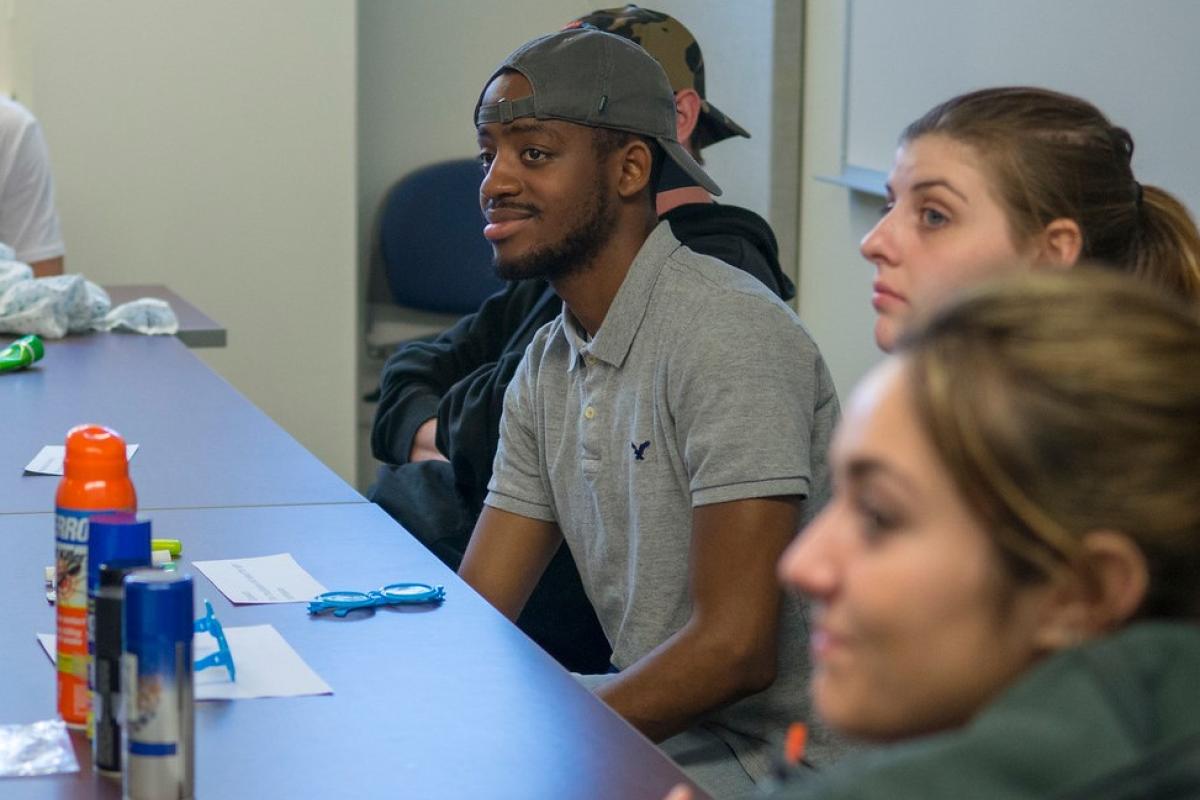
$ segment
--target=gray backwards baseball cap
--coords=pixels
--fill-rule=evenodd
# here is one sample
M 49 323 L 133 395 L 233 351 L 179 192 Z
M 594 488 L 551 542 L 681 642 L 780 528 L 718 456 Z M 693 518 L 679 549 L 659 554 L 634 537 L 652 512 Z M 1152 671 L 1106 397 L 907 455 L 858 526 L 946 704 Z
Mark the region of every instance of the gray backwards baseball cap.
M 532 40 L 509 55 L 484 84 L 484 90 L 502 72 L 510 69 L 526 77 L 532 88 L 532 95 L 516 99 L 504 98 L 493 104 L 482 104 L 483 91 L 475 109 L 475 125 L 497 122 L 509 123 L 518 118 L 556 119 L 586 126 L 626 131 L 653 138 L 673 161 L 696 182 L 712 194 L 721 195 L 721 190 L 677 140 L 674 94 L 663 67 L 640 46 L 620 36 L 587 28 L 563 30 Z

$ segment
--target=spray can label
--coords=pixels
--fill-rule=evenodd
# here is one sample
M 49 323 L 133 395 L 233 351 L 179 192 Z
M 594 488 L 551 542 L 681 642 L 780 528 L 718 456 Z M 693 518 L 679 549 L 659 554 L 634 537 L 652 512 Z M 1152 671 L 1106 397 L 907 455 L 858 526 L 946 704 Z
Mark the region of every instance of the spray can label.
M 115 659 L 93 653 L 92 660 L 94 671 L 94 691 L 92 697 L 92 717 L 90 734 L 93 740 L 93 765 L 102 772 L 120 774 L 121 760 L 120 728 L 118 704 L 121 699 L 120 690 L 120 656 Z
M 125 797 L 131 800 L 152 800 L 163 797 L 190 798 L 192 782 L 191 765 L 193 699 L 190 644 L 164 642 L 157 648 L 144 649 L 140 654 L 125 652 L 121 659 L 124 706 Z
M 69 727 L 82 728 L 86 726 L 90 704 L 88 681 L 87 583 L 88 530 L 90 515 L 100 512 L 57 508 L 55 526 L 57 678 L 58 712 Z

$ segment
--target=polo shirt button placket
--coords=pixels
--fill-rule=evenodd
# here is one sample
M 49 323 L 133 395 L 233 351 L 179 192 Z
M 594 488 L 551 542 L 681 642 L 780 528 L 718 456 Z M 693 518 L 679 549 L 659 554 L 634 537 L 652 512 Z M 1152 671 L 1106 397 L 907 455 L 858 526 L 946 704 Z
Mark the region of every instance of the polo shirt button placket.
M 596 357 L 589 352 L 585 351 L 581 353 L 585 369 L 587 373 L 584 380 L 586 394 L 591 394 L 591 386 L 594 376 L 592 373 L 596 363 Z M 586 420 L 590 421 L 594 419 L 596 415 L 596 410 L 590 403 L 585 406 L 583 411 L 583 415 Z
M 585 348 L 581 353 L 583 366 L 582 397 L 582 412 L 583 420 L 580 435 L 580 451 L 585 463 L 585 474 L 593 478 L 600 465 L 603 451 L 602 444 L 603 439 L 597 405 L 594 402 L 599 394 L 602 401 L 602 388 L 604 380 L 599 359 Z

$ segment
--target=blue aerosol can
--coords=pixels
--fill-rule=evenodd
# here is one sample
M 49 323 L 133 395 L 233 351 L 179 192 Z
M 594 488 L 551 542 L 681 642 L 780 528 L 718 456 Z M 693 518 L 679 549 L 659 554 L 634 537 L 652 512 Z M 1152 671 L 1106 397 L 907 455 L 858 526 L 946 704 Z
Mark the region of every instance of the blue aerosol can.
M 124 695 L 124 718 L 121 733 L 123 745 L 123 797 L 127 800 L 192 800 L 194 789 L 193 586 L 191 575 L 155 570 L 138 570 L 125 577 L 124 620 L 121 687 Z

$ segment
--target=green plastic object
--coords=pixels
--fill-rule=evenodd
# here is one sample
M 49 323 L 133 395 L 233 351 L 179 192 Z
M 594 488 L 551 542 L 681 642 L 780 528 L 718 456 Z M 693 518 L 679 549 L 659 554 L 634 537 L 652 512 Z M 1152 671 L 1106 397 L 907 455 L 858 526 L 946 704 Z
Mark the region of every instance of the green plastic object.
M 25 368 L 44 357 L 44 347 L 41 339 L 35 335 L 30 335 L 18 339 L 0 352 L 0 372 L 15 371 Z

